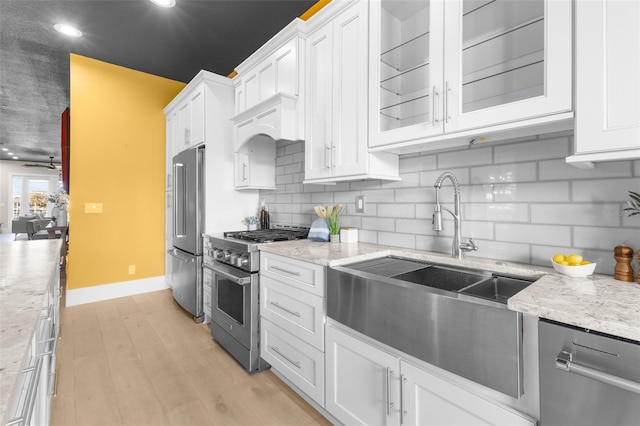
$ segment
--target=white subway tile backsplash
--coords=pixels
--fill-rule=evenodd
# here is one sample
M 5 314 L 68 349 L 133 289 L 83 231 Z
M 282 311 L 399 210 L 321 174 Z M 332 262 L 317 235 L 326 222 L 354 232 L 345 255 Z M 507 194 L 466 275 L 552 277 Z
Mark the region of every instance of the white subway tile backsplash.
M 335 204 L 334 201 L 334 196 L 333 192 L 320 192 L 316 193 L 312 193 L 312 203 L 320 205 L 331 205 Z
M 358 238 L 359 242 L 374 244 L 378 244 L 378 238 L 377 240 L 378 232 L 376 231 L 372 231 L 364 229 L 359 229 L 358 234 Z
M 400 175 L 401 179 L 400 181 L 385 181 L 381 183 L 381 188 L 385 189 L 392 188 L 412 187 L 416 187 L 420 186 L 420 173 L 416 172 L 412 173 L 404 173 Z
M 378 244 L 400 247 L 412 249 L 416 249 L 415 235 L 410 234 L 406 234 L 385 232 L 378 232 Z
M 555 160 L 539 161 L 539 177 L 540 181 L 555 180 L 590 179 L 599 178 L 624 177 L 628 177 L 632 176 L 632 170 L 631 163 L 627 161 L 612 163 L 607 163 L 599 164 L 593 169 L 580 169 L 566 163 L 564 159 L 553 159 Z
M 378 207 L 378 211 L 377 215 L 380 217 L 401 218 L 415 218 L 415 205 L 411 204 L 398 204 L 394 203 L 392 204 L 380 204 Z
M 452 253 L 452 239 L 450 238 L 435 236 L 428 236 L 416 235 L 416 249 L 436 252 L 443 253 Z
M 594 226 L 611 226 L 616 227 L 620 226 L 620 216 L 612 213 L 618 210 L 618 204 L 600 204 L 572 203 L 554 204 L 531 204 L 531 223 L 548 224 L 581 225 Z
M 529 204 L 525 203 L 465 203 L 463 206 L 463 219 L 473 220 L 499 222 L 529 222 Z
M 458 181 L 459 185 L 464 185 L 469 184 L 469 169 L 465 168 L 451 168 L 446 170 L 442 170 L 428 171 L 420 173 L 420 181 L 422 186 L 431 191 L 435 191 L 434 186 L 435 182 L 443 172 L 448 171 L 452 172 L 456 176 L 456 180 Z M 443 191 L 448 186 L 452 186 L 451 180 L 447 179 L 442 184 Z
M 571 228 L 568 226 L 544 225 L 512 224 L 508 223 L 495 223 L 495 237 L 496 241 L 521 242 L 528 244 L 538 244 L 564 246 L 569 246 L 571 243 Z
M 562 158 L 570 155 L 570 147 L 569 138 L 564 137 L 551 139 L 537 140 L 528 142 L 512 144 L 508 144 L 494 147 L 494 159 L 495 163 L 513 163 L 525 161 Z
M 476 244 L 479 248 L 478 251 L 470 253 L 466 256 L 473 257 L 479 257 L 519 263 L 530 264 L 530 247 L 528 243 L 513 243 L 498 241 L 477 241 Z
M 393 189 L 381 189 L 376 191 L 370 190 L 365 190 L 361 191 L 361 195 L 365 197 L 365 203 L 393 203 L 395 194 Z
M 395 231 L 395 220 L 388 218 L 364 217 L 362 219 L 362 229 L 381 231 Z
M 400 171 L 402 173 L 417 172 L 421 172 L 427 170 L 432 170 L 436 168 L 436 155 L 423 155 L 417 156 L 405 157 L 401 156 L 399 161 Z
M 618 202 L 628 200 L 628 191 L 640 192 L 640 179 L 636 178 L 632 178 L 626 179 L 622 178 L 619 179 L 585 180 L 572 182 L 572 200 L 575 202 L 606 202 L 611 201 Z
M 443 231 L 434 232 L 431 224 L 435 201 L 435 181 L 445 171 L 452 171 L 459 181 L 462 213 L 462 238 L 473 237 L 480 250 L 467 255 L 499 260 L 549 266 L 549 257 L 558 252 L 579 253 L 599 264 L 595 272 L 611 274 L 615 261 L 611 255 L 614 246 L 625 241 L 636 250 L 640 249 L 640 216 L 628 217 L 624 211 L 629 190 L 640 192 L 640 161 L 602 163 L 590 170 L 579 170 L 565 164 L 565 157 L 570 154 L 571 132 L 511 142 L 503 145 L 485 146 L 442 153 L 402 155 L 400 159 L 401 182 L 366 180 L 326 185 L 304 184 L 304 142 L 277 142 L 276 190 L 260 190 L 260 198 L 265 198 L 270 210 L 272 223 L 309 226 L 317 216 L 313 211 L 313 205 L 344 204 L 340 225 L 359 227 L 359 241 L 451 254 L 454 225 L 451 214 L 443 213 Z M 453 192 L 450 180 L 443 182 L 440 200 L 444 208 L 453 209 Z M 355 213 L 355 199 L 357 195 L 365 195 L 365 213 Z
M 409 219 L 396 219 L 396 232 L 420 235 L 436 235 L 436 232 L 432 230 L 432 224 L 431 220 Z
M 528 182 L 535 181 L 537 176 L 536 163 L 530 162 L 528 163 L 521 163 L 497 165 L 471 168 L 471 175 L 470 180 L 472 184 L 496 184 L 518 182 Z
M 276 184 L 279 185 L 285 184 L 289 184 L 293 182 L 292 177 L 292 175 L 289 175 L 286 174 L 282 175 L 276 176 Z
M 569 182 L 538 182 L 536 183 L 524 183 L 502 184 L 495 184 L 493 190 L 495 202 L 558 202 L 569 201 Z
M 429 188 L 421 187 L 416 188 L 401 188 L 395 189 L 395 202 L 400 203 L 416 203 L 435 202 L 435 190 L 433 187 Z M 387 202 L 392 202 L 393 198 L 387 198 Z
M 439 169 L 457 168 L 464 167 L 491 164 L 492 162 L 492 147 L 484 147 L 482 148 L 475 148 L 437 154 L 437 165 Z
M 637 251 L 640 247 L 640 230 L 632 231 L 622 228 L 598 227 L 574 227 L 573 247 L 585 249 L 609 249 L 613 252 L 614 247 L 623 244 L 633 247 Z

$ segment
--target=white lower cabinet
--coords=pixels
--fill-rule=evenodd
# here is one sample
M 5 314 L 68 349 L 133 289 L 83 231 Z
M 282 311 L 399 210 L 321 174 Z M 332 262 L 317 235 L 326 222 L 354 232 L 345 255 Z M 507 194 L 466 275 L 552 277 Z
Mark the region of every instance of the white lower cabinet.
M 261 252 L 260 285 L 260 311 L 261 357 L 270 364 L 274 370 L 321 407 L 325 406 L 325 381 L 324 326 L 326 319 L 325 286 L 325 267 L 269 253 Z
M 277 371 L 318 404 L 324 407 L 324 353 L 292 335 L 263 317 L 261 317 L 261 356 L 266 361 Z
M 482 398 L 400 358 L 327 324 L 326 329 L 326 410 L 342 423 L 350 425 L 490 425 L 536 425 L 534 420 Z

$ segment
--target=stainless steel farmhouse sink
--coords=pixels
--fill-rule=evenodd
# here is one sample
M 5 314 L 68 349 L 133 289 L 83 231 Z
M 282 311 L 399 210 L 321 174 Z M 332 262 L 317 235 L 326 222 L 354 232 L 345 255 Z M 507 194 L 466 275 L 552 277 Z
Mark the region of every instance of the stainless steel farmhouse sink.
M 448 266 L 389 256 L 357 263 L 329 268 L 327 278 L 327 313 L 329 317 L 370 337 L 415 357 L 518 399 L 523 393 L 522 346 L 522 314 L 506 309 L 506 300 L 534 281 L 529 279 L 502 275 L 486 271 Z

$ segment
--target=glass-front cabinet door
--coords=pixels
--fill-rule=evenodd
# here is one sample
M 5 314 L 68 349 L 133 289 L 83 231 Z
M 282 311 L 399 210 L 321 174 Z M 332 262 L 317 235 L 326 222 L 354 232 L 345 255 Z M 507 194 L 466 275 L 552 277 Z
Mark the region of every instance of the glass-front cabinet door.
M 443 78 L 443 12 L 444 4 L 442 0 L 432 1 L 398 0 L 376 0 L 370 2 L 370 69 L 370 97 L 369 101 L 370 121 L 370 146 L 384 145 L 400 140 L 411 140 L 417 137 L 441 134 L 443 130 L 441 101 L 442 97 L 441 89 Z
M 419 139 L 436 139 L 441 134 L 450 134 L 465 130 L 483 128 L 570 111 L 572 107 L 572 0 L 435 0 L 429 1 L 375 0 L 370 2 L 370 147 L 382 146 Z
M 572 2 L 568 0 L 466 0 L 446 2 L 445 17 L 445 131 L 465 130 L 568 111 L 572 110 Z M 457 27 L 457 32 L 448 30 Z

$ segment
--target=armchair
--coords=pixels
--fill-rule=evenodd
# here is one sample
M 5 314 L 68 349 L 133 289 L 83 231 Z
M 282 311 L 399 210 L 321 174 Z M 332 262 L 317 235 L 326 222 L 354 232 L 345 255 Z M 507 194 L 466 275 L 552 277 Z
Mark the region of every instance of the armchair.
M 34 215 L 30 216 L 20 216 L 19 218 L 12 221 L 11 232 L 15 233 L 15 239 L 17 239 L 19 233 L 26 233 L 29 240 L 33 239 L 33 236 L 40 231 L 45 229 L 47 225 L 51 222 L 51 218 L 42 217 L 41 215 Z

